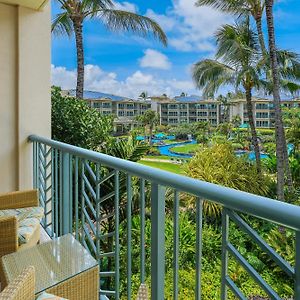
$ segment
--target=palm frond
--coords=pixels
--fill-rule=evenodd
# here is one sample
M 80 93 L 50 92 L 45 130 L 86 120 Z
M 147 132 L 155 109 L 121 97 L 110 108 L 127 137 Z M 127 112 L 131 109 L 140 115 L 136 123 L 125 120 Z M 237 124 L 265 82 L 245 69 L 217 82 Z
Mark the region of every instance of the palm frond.
M 197 0 L 196 5 L 197 6 L 209 6 L 213 8 L 221 11 L 235 14 L 239 14 L 248 12 L 249 9 L 247 5 L 247 1 L 243 0 Z
M 199 89 L 203 89 L 204 95 L 211 94 L 215 94 L 221 85 L 228 84 L 233 84 L 235 75 L 235 70 L 229 66 L 220 62 L 216 60 L 207 59 L 196 63 L 193 67 L 193 78 L 196 85 Z
M 106 9 L 110 9 L 114 7 L 114 4 L 112 0 L 82 0 L 80 5 L 80 9 L 83 14 L 86 15 L 95 15 L 100 11 L 98 10 Z
M 251 30 L 247 21 L 243 21 L 233 25 L 225 25 L 220 28 L 215 34 L 217 42 L 217 47 L 216 58 L 218 59 L 222 58 L 226 63 L 233 64 L 240 64 L 244 62 L 244 64 L 249 64 L 252 60 L 256 61 L 259 54 L 259 45 L 257 36 L 255 32 Z
M 109 9 L 103 9 L 98 11 L 98 13 L 94 16 L 98 16 L 100 20 L 104 22 L 104 23 L 110 30 L 115 31 L 123 31 L 127 32 L 131 31 L 144 37 L 152 35 L 166 46 L 167 44 L 167 38 L 164 32 L 157 22 L 148 17 L 143 16 L 130 12 L 121 10 Z
M 71 36 L 73 32 L 73 25 L 68 13 L 66 12 L 62 13 L 61 13 L 56 16 L 52 23 L 52 32 L 57 35 L 66 35 Z

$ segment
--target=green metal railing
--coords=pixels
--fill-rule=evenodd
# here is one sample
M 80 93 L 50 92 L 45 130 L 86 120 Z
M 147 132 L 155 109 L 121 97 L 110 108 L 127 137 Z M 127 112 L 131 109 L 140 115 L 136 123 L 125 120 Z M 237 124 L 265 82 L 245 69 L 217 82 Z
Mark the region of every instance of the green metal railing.
M 186 193 L 196 197 L 196 215 L 195 224 L 196 228 L 195 263 L 195 299 L 201 299 L 202 222 L 203 198 L 222 205 L 222 249 L 221 300 L 227 299 L 228 289 L 239 299 L 247 299 L 229 275 L 228 268 L 229 257 L 235 259 L 257 283 L 271 299 L 282 299 L 245 258 L 230 241 L 229 221 L 231 221 L 255 243 L 263 252 L 267 254 L 294 283 L 294 299 L 300 300 L 300 207 L 259 196 L 227 188 L 152 168 L 135 163 L 33 135 L 28 138 L 33 144 L 33 164 L 34 186 L 40 190 L 40 201 L 46 211 L 42 224 L 52 238 L 71 232 L 99 261 L 101 290 L 100 294 L 116 299 L 120 299 L 120 270 L 126 268 L 127 299 L 132 299 L 132 214 L 140 215 L 140 245 L 133 245 L 140 248 L 139 266 L 140 280 L 143 284 L 146 278 L 145 227 L 145 215 L 151 213 L 151 300 L 164 300 L 165 264 L 165 205 L 166 189 L 173 190 L 173 219 L 174 223 L 173 240 L 173 295 L 168 295 L 168 298 L 178 299 L 179 289 L 179 253 L 180 248 L 179 229 L 179 193 Z M 256 217 L 295 231 L 295 264 L 293 267 L 271 248 L 255 230 L 249 226 L 241 214 Z M 126 222 L 126 266 L 120 266 L 120 221 Z

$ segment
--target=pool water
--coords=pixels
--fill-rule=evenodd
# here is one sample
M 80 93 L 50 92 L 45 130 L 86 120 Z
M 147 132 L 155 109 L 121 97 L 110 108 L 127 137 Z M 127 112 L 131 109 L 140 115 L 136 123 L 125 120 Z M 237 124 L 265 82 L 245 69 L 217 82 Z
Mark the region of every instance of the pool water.
M 179 145 L 196 144 L 196 142 L 195 140 L 191 140 L 191 141 L 175 143 L 170 144 L 166 145 L 158 146 L 157 147 L 160 152 L 161 155 L 173 157 L 180 158 L 191 158 L 192 156 L 191 154 L 179 153 L 175 153 L 170 151 L 170 149 L 174 147 Z

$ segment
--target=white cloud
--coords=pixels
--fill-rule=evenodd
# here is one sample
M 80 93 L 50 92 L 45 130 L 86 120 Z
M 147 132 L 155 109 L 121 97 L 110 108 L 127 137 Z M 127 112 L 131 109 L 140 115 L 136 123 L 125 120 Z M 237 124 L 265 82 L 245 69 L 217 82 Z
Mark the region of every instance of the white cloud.
M 179 51 L 189 51 L 210 52 L 214 51 L 213 35 L 222 24 L 231 22 L 232 17 L 206 6 L 200 7 L 195 7 L 195 1 L 189 0 L 172 0 L 173 6 L 167 9 L 165 14 L 157 14 L 152 10 L 147 10 L 146 15 L 157 21 L 165 31 L 169 32 L 169 44 Z
M 144 51 L 144 55 L 140 60 L 140 66 L 144 68 L 148 67 L 149 68 L 153 68 L 167 70 L 171 68 L 171 64 L 167 56 L 160 52 L 152 49 L 148 49 Z
M 114 2 L 115 9 L 127 11 L 131 12 L 136 13 L 138 12 L 138 8 L 135 4 L 128 2 L 124 1 L 126 2 Z
M 171 31 L 175 27 L 176 23 L 176 20 L 173 18 L 166 15 L 160 14 L 156 14 L 152 9 L 148 9 L 145 15 L 150 18 L 154 20 L 159 23 L 159 24 L 163 29 L 163 30 L 167 32 Z
M 119 80 L 117 74 L 113 72 L 106 72 L 97 65 L 85 65 L 85 89 L 88 90 L 114 94 L 128 97 L 135 98 L 143 91 L 147 91 L 151 95 L 157 95 L 166 94 L 172 96 L 178 95 L 183 91 L 192 94 L 197 93 L 192 82 L 193 81 L 178 80 L 174 78 L 168 79 L 158 79 L 151 74 L 142 72 L 143 71 L 138 70 L 123 80 Z M 52 65 L 51 69 L 52 73 L 52 85 L 60 86 L 64 89 L 74 89 L 76 85 L 76 70 L 68 70 L 64 67 L 57 67 Z

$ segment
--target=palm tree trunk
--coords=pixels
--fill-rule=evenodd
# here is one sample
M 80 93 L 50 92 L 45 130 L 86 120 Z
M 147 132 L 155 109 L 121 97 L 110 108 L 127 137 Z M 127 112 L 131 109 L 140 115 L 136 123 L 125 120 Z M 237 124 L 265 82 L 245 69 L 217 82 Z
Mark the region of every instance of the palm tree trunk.
M 282 113 L 280 103 L 279 75 L 277 58 L 276 54 L 275 33 L 273 15 L 273 0 L 266 0 L 266 13 L 268 32 L 269 48 L 272 71 L 273 85 L 273 93 L 275 113 L 275 125 L 276 145 L 277 167 L 277 195 L 279 200 L 284 200 L 284 186 L 285 180 L 284 176 L 286 171 L 288 182 L 290 189 L 292 189 L 292 182 L 291 173 L 288 160 L 287 146 L 286 141 L 285 134 L 282 117 Z
M 261 165 L 260 152 L 259 145 L 258 141 L 257 134 L 254 121 L 252 103 L 252 96 L 251 89 L 247 88 L 246 91 L 246 96 L 247 110 L 248 116 L 251 132 L 252 140 L 252 144 L 254 148 L 254 152 L 255 154 L 257 171 L 260 173 L 261 173 Z
M 76 97 L 82 99 L 83 99 L 84 81 L 84 58 L 83 37 L 83 25 L 81 20 L 75 19 L 74 18 L 73 23 L 76 43 L 77 59 L 77 78 L 76 93 Z
M 267 52 L 267 50 L 265 44 L 264 36 L 262 28 L 262 16 L 256 16 L 255 20 L 257 29 L 258 37 L 262 53 L 265 55 Z
M 151 147 L 152 145 L 152 137 L 153 129 L 152 125 L 150 125 L 149 130 L 150 137 L 149 138 L 149 143 Z

